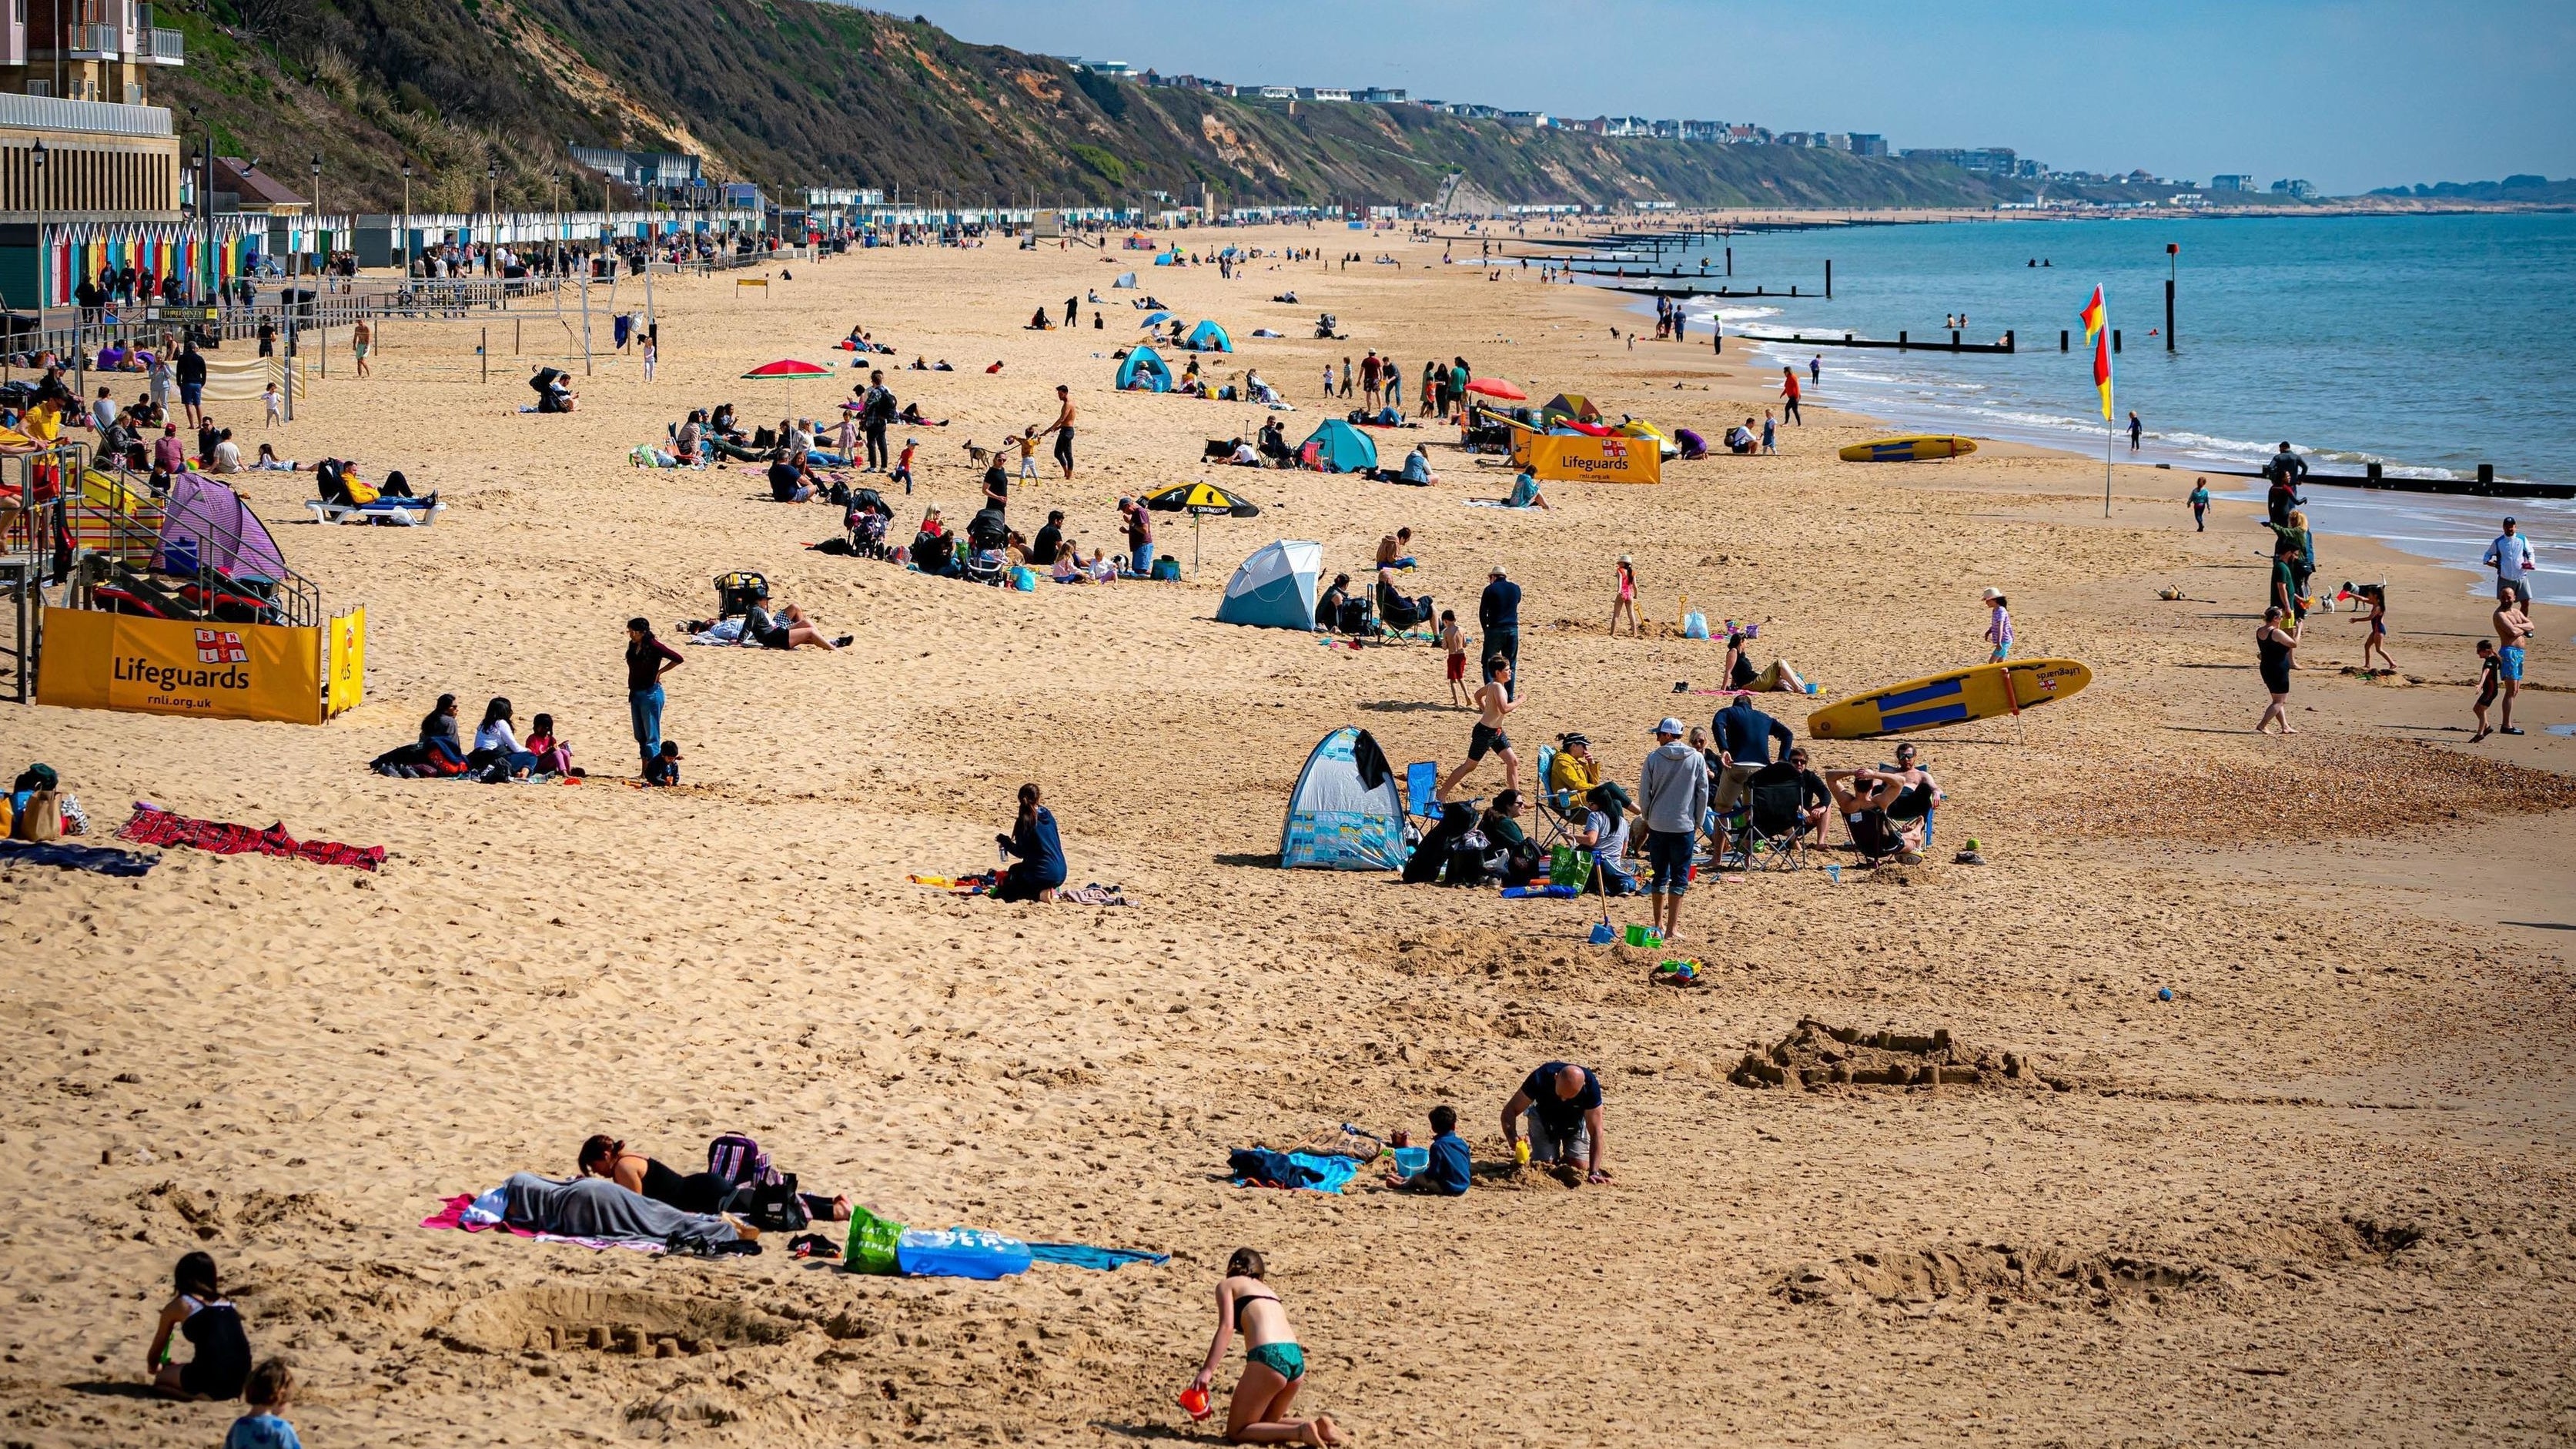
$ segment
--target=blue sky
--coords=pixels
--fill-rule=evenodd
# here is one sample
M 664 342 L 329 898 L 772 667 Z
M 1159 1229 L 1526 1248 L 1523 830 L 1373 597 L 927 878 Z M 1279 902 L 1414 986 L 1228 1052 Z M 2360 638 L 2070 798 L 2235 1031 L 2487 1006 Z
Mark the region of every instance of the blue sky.
M 1753 5 L 1678 0 L 1294 0 L 1257 7 L 1158 0 L 911 0 L 908 6 L 966 39 L 1249 82 L 1404 86 L 1416 95 L 1557 112 L 1749 121 L 1774 128 L 1881 132 L 1897 147 L 2007 145 L 2063 169 L 2146 169 L 2202 182 L 2218 171 L 2305 177 L 2336 193 L 2418 181 L 2498 179 L 2512 172 L 2576 175 L 2576 5 L 2564 0 L 2463 0 L 2437 7 L 2378 0 L 2211 0 L 1942 3 L 1859 0 Z

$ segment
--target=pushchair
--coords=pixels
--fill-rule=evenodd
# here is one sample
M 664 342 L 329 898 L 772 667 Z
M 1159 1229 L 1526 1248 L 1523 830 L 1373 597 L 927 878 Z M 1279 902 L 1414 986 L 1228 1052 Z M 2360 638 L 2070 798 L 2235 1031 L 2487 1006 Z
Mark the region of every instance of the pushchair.
M 882 558 L 887 552 L 885 541 L 893 510 L 874 489 L 862 488 L 852 493 L 845 521 L 854 550 L 863 557 Z
M 969 523 L 967 531 L 968 550 L 963 562 L 964 576 L 968 581 L 998 586 L 1003 582 L 1009 568 L 1005 551 L 1009 531 L 999 510 L 986 508 L 975 514 Z
M 749 571 L 734 571 L 714 577 L 713 583 L 719 597 L 718 620 L 746 614 L 753 605 L 765 602 L 769 596 L 769 587 L 763 575 Z

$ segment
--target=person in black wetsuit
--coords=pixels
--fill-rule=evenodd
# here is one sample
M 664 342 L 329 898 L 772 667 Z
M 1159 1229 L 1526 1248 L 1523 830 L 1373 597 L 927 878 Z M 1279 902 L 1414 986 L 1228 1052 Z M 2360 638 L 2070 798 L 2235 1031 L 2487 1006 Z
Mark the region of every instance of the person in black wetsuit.
M 219 1293 L 216 1264 L 210 1254 L 198 1250 L 181 1257 L 174 1270 L 174 1296 L 162 1311 L 147 1357 L 147 1370 L 154 1388 L 168 1396 L 191 1399 L 226 1400 L 239 1398 L 252 1368 L 252 1354 L 238 1310 Z M 174 1330 L 193 1345 L 196 1353 L 189 1363 L 166 1362 Z

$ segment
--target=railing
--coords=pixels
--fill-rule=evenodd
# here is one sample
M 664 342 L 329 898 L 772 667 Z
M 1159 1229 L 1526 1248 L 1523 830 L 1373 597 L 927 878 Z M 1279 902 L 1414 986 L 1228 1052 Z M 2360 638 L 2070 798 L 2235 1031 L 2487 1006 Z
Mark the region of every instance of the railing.
M 71 58 L 116 59 L 122 49 L 120 27 L 107 24 L 84 24 L 69 27 L 67 53 Z
M 168 28 L 155 28 L 149 31 L 149 57 L 155 64 L 184 65 L 184 32 Z
M 129 106 L 101 102 L 0 92 L 0 127 L 140 136 L 169 136 L 174 133 L 171 112 L 165 107 Z

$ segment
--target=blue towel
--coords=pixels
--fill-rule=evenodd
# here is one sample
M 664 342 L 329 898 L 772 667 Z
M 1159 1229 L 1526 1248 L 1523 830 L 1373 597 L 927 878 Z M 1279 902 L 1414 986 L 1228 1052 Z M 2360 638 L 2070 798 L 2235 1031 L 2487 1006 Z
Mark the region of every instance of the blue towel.
M 1129 1262 L 1158 1266 L 1168 1262 L 1170 1255 L 1136 1250 L 1105 1248 L 1083 1244 L 1031 1242 L 1027 1245 L 1034 1261 L 1072 1266 L 1103 1271 L 1114 1271 Z
M 1349 1157 L 1320 1155 L 1300 1152 L 1283 1153 L 1262 1149 L 1233 1149 L 1228 1163 L 1238 1185 L 1265 1185 L 1338 1194 L 1357 1174 L 1357 1164 Z
M 147 874 L 158 862 L 160 856 L 116 849 L 57 843 L 40 843 L 0 839 L 0 864 L 27 863 L 87 871 L 115 877 L 139 877 Z

